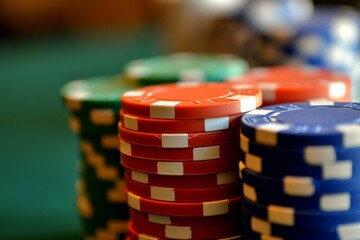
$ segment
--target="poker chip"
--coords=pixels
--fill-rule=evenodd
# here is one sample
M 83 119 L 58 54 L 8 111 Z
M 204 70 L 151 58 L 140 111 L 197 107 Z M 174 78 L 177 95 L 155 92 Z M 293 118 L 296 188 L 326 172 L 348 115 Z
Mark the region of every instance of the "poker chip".
M 60 91 L 60 94 L 65 105 L 69 110 L 75 112 L 79 112 L 90 111 L 94 109 L 108 109 L 119 110 L 121 106 L 119 99 L 125 92 L 133 89 L 137 86 L 132 86 L 127 84 L 124 80 L 122 76 L 118 75 L 114 76 L 97 77 L 88 79 L 71 81 L 63 86 Z
M 257 189 L 261 190 L 271 189 L 272 192 L 284 194 L 291 196 L 298 196 L 307 197 L 322 194 L 326 194 L 339 193 L 346 192 L 355 193 L 360 191 L 360 183 L 359 185 L 360 178 L 355 178 L 347 180 L 319 180 L 315 178 L 311 177 L 290 176 L 286 176 L 282 178 L 278 178 L 270 177 L 264 175 L 258 174 L 244 167 L 241 174 L 243 183 L 245 183 L 255 187 Z
M 189 53 L 176 53 L 143 59 L 134 60 L 125 65 L 124 77 L 130 82 L 139 85 L 148 85 L 161 84 L 173 82 L 216 82 L 223 81 L 228 77 L 241 75 L 248 70 L 248 65 L 244 60 L 232 55 L 201 54 Z
M 231 156 L 237 154 L 239 151 L 239 142 L 233 142 L 210 146 L 193 147 L 185 148 L 162 148 L 152 147 L 141 145 L 132 144 L 125 141 L 121 139 L 119 148 L 120 152 L 124 155 L 133 156 L 139 158 L 143 158 L 156 160 L 169 161 L 199 161 L 217 159 Z
M 133 224 L 132 220 L 128 225 L 128 238 L 131 240 L 147 239 L 151 239 L 164 240 L 169 239 L 167 238 L 155 237 L 144 233 L 140 233 L 135 230 Z M 221 238 L 221 240 L 237 240 L 241 239 L 241 237 L 240 235 L 236 235 L 236 236 L 227 237 L 225 238 Z M 214 238 L 209 238 L 212 239 L 216 239 Z
M 337 73 L 324 69 L 311 67 L 289 66 L 275 66 L 277 67 L 255 68 L 241 78 L 229 79 L 232 82 L 246 82 L 251 83 L 257 86 L 262 90 L 263 102 L 262 106 L 272 105 L 289 102 L 301 102 L 317 100 L 322 100 L 342 102 L 351 101 L 351 80 L 347 75 Z
M 356 178 L 360 177 L 359 167 L 359 162 L 345 159 L 331 163 L 320 165 L 309 165 L 303 162 L 296 163 L 289 163 L 288 158 L 285 157 L 271 161 L 270 157 L 266 159 L 262 157 L 256 155 L 250 154 L 245 154 L 244 162 L 247 167 L 254 172 L 272 177 L 276 177 L 295 176 L 302 176 L 304 177 L 309 176 L 320 179 L 325 180 L 342 180 Z
M 255 142 L 271 146 L 284 147 L 295 147 L 310 145 L 331 145 L 345 148 L 360 147 L 360 104 L 348 102 L 343 103 L 333 102 L 321 102 L 296 103 L 268 106 L 249 112 L 242 117 L 242 134 Z
M 270 223 L 260 218 L 254 217 L 250 217 L 244 214 L 243 219 L 243 225 L 244 237 L 250 235 L 253 237 L 248 239 L 271 239 L 275 240 L 280 239 L 291 239 L 296 240 L 305 239 L 309 239 L 313 240 L 318 239 L 329 239 L 333 240 L 344 239 L 349 239 L 347 238 L 341 238 L 336 230 L 329 231 L 318 229 L 312 229 L 297 227 L 288 227 Z
M 354 227 L 359 225 L 360 210 L 347 211 L 341 212 L 325 212 L 298 210 L 291 207 L 287 207 L 275 205 L 261 205 L 245 199 L 244 198 L 243 203 L 244 208 L 248 211 L 251 216 L 258 217 L 268 221 L 268 222 L 280 225 L 292 227 L 294 226 L 308 228 L 312 229 L 316 228 L 332 230 L 342 226 L 345 228 L 353 226 Z M 357 231 L 354 232 L 357 234 Z
M 186 148 L 193 147 L 208 146 L 222 144 L 227 143 L 233 141 L 238 138 L 238 132 L 233 129 L 229 129 L 225 130 L 208 132 L 184 133 L 149 133 L 130 130 L 124 127 L 119 124 L 119 133 L 124 141 L 128 143 L 139 145 L 144 145 L 152 147 L 173 148 Z
M 235 197 L 241 195 L 241 183 L 228 184 L 214 187 L 196 188 L 182 188 L 166 187 L 152 186 L 127 179 L 126 183 L 126 187 L 128 191 L 137 195 L 145 198 L 164 201 L 175 202 L 199 202 L 212 201 Z
M 223 224 L 237 222 L 241 221 L 241 212 L 235 212 L 221 215 L 201 217 L 182 217 L 170 216 L 160 215 L 143 212 L 138 211 L 130 208 L 130 214 L 132 219 L 141 219 L 142 221 L 146 221 L 152 223 L 156 223 L 166 225 L 189 226 L 189 225 L 194 226 L 207 226 Z
M 181 83 L 177 84 L 168 84 L 146 87 L 131 91 L 126 92 L 122 97 L 123 111 L 132 115 L 150 118 L 175 119 L 217 118 L 247 112 L 253 110 L 261 105 L 262 101 L 261 90 L 251 85 L 238 83 Z
M 188 161 L 184 162 L 162 161 L 157 161 L 139 158 L 134 157 L 123 154 L 121 158 L 121 162 L 123 166 L 129 169 L 145 173 L 163 175 L 174 176 L 195 175 L 214 174 L 222 172 L 228 172 L 232 171 L 237 168 L 240 157 L 237 155 L 228 158 L 224 158 L 212 160 L 202 161 L 196 161 L 192 162 Z
M 319 194 L 308 197 L 304 197 L 290 196 L 286 194 L 276 193 L 269 190 L 259 189 L 249 184 L 244 183 L 243 188 L 243 194 L 244 198 L 262 205 L 279 205 L 289 207 L 293 207 L 299 210 L 311 210 L 328 212 L 335 211 L 344 211 L 355 210 L 360 209 L 360 205 L 359 203 L 360 197 L 359 193 L 344 192 Z
M 202 187 L 213 187 L 226 184 L 238 182 L 239 180 L 238 171 L 222 172 L 210 174 L 198 175 L 170 176 L 154 174 L 150 174 L 129 169 L 125 169 L 125 180 L 130 179 L 137 182 L 156 186 L 165 187 L 191 188 Z
M 147 118 L 135 116 L 124 112 L 125 111 L 121 110 L 120 115 L 121 127 L 132 130 L 141 132 L 160 133 L 199 133 L 217 131 L 229 129 L 238 128 L 240 127 L 241 118 L 242 114 L 237 114 L 226 116 L 208 118 L 182 119 L 165 119 Z
M 212 216 L 225 214 L 238 211 L 241 207 L 242 196 L 238 196 L 233 198 L 213 201 L 199 202 L 168 202 L 150 199 L 141 197 L 137 195 L 126 190 L 126 193 L 128 204 L 130 207 L 136 210 L 150 213 L 162 215 L 177 216 Z
M 300 146 L 295 149 L 291 148 L 279 147 L 274 148 L 274 147 L 262 144 L 259 144 L 240 134 L 240 146 L 242 151 L 251 155 L 259 157 L 259 161 L 264 161 L 265 159 L 269 159 L 269 161 L 283 163 L 291 166 L 292 165 L 300 166 L 304 165 L 309 166 L 320 166 L 329 165 L 333 164 L 337 162 L 345 162 L 351 160 L 355 164 L 357 162 L 353 160 L 359 159 L 360 155 L 360 148 L 356 147 L 349 148 L 345 148 L 331 145 L 308 145 L 301 147 Z
M 167 225 L 155 223 L 144 221 L 140 218 L 135 218 L 131 220 L 134 230 L 138 232 L 140 231 L 149 235 L 172 239 L 203 239 L 220 238 L 231 237 L 236 235 L 240 235 L 241 230 L 239 227 L 237 222 L 218 225 L 204 226 L 185 226 Z

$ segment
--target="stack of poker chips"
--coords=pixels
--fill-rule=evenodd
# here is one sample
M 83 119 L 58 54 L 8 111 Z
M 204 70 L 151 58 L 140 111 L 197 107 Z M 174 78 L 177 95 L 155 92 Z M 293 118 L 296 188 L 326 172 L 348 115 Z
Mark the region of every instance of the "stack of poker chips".
M 239 133 L 240 119 L 243 113 L 254 109 L 260 105 L 262 100 L 261 90 L 250 85 L 229 83 L 179 83 L 146 87 L 125 93 L 122 98 L 122 108 L 119 126 L 121 159 L 125 169 L 125 177 L 127 201 L 130 208 L 130 222 L 128 226 L 128 239 L 220 239 L 224 238 L 239 239 L 241 231 L 240 216 L 242 190 L 238 173 L 233 171 L 237 168 L 240 155 L 239 141 Z
M 245 114 L 242 119 L 241 134 L 241 148 L 245 153 L 244 161 L 239 164 L 241 177 L 243 182 L 243 217 L 244 239 L 289 239 L 293 240 L 314 239 L 360 239 L 360 167 L 360 103 L 347 102 L 315 101 L 311 102 L 293 103 L 263 107 Z
M 352 93 L 353 97 L 353 101 L 360 101 L 360 23 L 360 15 L 357 9 L 353 9 L 349 7 L 320 7 L 315 9 L 314 13 L 310 19 L 298 28 L 296 36 L 289 42 L 285 50 L 295 61 L 305 64 L 322 67 L 347 74 L 351 77 L 352 81 L 353 89 Z
M 341 102 L 351 101 L 351 81 L 349 77 L 343 74 L 333 72 L 329 70 L 307 66 L 274 66 L 276 67 L 258 68 L 253 68 L 243 76 L 235 78 L 231 78 L 226 81 L 235 82 L 248 82 L 257 86 L 262 90 L 263 100 L 262 106 L 266 106 L 283 103 L 292 102 L 299 102 L 319 100 L 323 100 Z
M 70 113 L 69 120 L 70 129 L 78 135 L 80 144 L 79 149 L 81 153 L 81 159 L 78 163 L 79 175 L 76 185 L 77 194 L 76 199 L 77 208 L 82 222 L 84 239 L 125 239 L 127 231 L 126 227 L 129 217 L 128 207 L 126 203 L 124 188 L 124 170 L 119 161 L 120 155 L 118 148 L 118 130 L 119 112 L 121 105 L 120 98 L 124 92 L 133 89 L 124 82 L 121 76 L 109 76 L 69 82 L 61 89 L 61 96 Z

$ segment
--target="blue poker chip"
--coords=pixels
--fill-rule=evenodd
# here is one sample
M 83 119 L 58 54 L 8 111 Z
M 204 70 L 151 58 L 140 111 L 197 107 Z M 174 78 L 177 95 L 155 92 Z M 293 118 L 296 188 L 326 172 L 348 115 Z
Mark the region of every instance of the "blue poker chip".
M 341 227 L 330 229 L 318 229 L 314 228 L 294 227 L 284 226 L 277 224 L 271 223 L 268 221 L 258 217 L 253 216 L 245 209 L 243 209 L 242 219 L 244 232 L 243 232 L 245 239 L 262 239 L 260 240 L 269 239 L 275 239 L 308 240 L 329 240 L 352 239 L 357 239 L 355 229 L 349 233 L 349 231 L 344 233 L 344 228 L 340 226 Z M 246 238 L 247 235 L 253 237 L 249 238 Z
M 360 210 L 360 193 L 341 192 L 337 193 L 329 194 L 321 194 L 308 197 L 300 197 L 285 195 L 287 194 L 276 193 L 270 190 L 257 189 L 252 186 L 248 184 L 244 183 L 243 186 L 243 194 L 244 198 L 262 205 L 278 205 L 288 207 L 292 207 L 299 210 L 326 212 L 332 212 L 347 211 Z
M 310 145 L 329 145 L 346 148 L 360 147 L 360 103 L 347 103 L 323 101 L 316 101 L 312 102 L 293 103 L 274 105 L 257 109 L 247 113 L 242 118 L 241 132 L 251 140 L 257 143 L 272 146 L 288 148 L 299 148 Z
M 360 224 L 360 210 L 349 211 L 335 212 L 304 211 L 298 210 L 294 208 L 275 205 L 261 205 L 245 199 L 243 201 L 243 210 L 246 209 L 251 216 L 260 218 L 265 220 L 271 223 L 291 227 L 297 227 L 325 229 L 336 229 L 357 228 L 357 234 L 359 234 Z M 359 237 L 355 238 L 358 239 Z
M 278 147 L 273 147 L 261 144 L 257 144 L 241 134 L 241 148 L 245 155 L 243 159 L 248 168 L 258 173 L 276 177 L 283 177 L 287 175 L 309 176 L 326 180 L 333 179 L 348 179 L 360 176 L 360 147 L 348 148 L 335 147 L 330 145 L 310 145 L 295 149 L 289 149 Z
M 310 177 L 290 176 L 291 175 L 281 178 L 276 178 L 258 174 L 252 171 L 247 168 L 243 168 L 241 171 L 242 179 L 243 183 L 247 184 L 251 186 L 260 191 L 261 190 L 271 191 L 275 193 L 289 195 L 287 196 L 308 197 L 325 194 L 332 194 L 344 192 L 355 193 L 360 193 L 360 178 L 354 178 L 347 180 L 327 180 L 325 181 Z

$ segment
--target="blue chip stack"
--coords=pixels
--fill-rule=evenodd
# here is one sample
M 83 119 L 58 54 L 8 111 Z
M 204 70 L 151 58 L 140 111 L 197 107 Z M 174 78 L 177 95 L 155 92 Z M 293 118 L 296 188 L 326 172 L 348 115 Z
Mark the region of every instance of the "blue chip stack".
M 310 102 L 276 105 L 260 108 L 244 115 L 242 119 L 241 134 L 241 148 L 245 153 L 245 158 L 239 165 L 243 186 L 244 197 L 243 206 L 243 215 L 244 239 L 268 239 L 311 240 L 360 239 L 360 103 L 346 103 L 323 101 Z
M 290 42 L 289 51 L 296 60 L 303 64 L 318 66 L 330 69 L 334 71 L 341 72 L 349 75 L 353 81 L 353 101 L 360 101 L 360 14 L 356 11 L 350 8 L 318 8 L 315 10 L 312 18 L 304 24 L 299 27 L 298 32 L 293 41 Z

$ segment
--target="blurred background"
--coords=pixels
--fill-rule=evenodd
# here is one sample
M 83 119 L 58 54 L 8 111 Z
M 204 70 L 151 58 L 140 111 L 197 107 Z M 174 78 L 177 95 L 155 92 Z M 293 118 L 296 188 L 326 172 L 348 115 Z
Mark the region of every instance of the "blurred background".
M 299 26 L 310 19 L 317 8 L 325 6 L 338 7 L 357 15 L 360 7 L 360 0 L 274 0 L 270 1 L 256 0 L 135 0 L 129 1 L 107 0 L 79 0 L 75 1 L 59 0 L 0 0 L 0 192 L 0 239 L 9 240 L 14 239 L 33 240 L 78 239 L 80 228 L 74 204 L 74 184 L 76 176 L 77 148 L 77 140 L 67 127 L 67 111 L 60 101 L 59 92 L 60 87 L 70 80 L 121 73 L 127 61 L 166 53 L 184 51 L 222 53 L 231 53 L 245 58 L 251 66 L 267 66 L 302 62 L 306 58 L 299 58 L 293 45 Z M 359 41 L 359 27 L 349 33 L 355 40 L 349 51 L 355 54 L 354 60 L 344 66 L 328 65 L 336 70 L 344 71 L 353 70 L 352 75 L 360 74 Z M 335 51 L 335 62 L 347 55 Z M 288 10 L 284 16 L 280 10 L 285 6 Z M 313 64 L 324 64 L 314 60 Z

